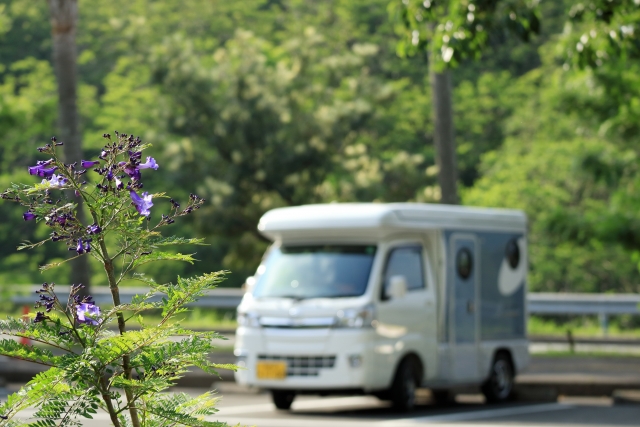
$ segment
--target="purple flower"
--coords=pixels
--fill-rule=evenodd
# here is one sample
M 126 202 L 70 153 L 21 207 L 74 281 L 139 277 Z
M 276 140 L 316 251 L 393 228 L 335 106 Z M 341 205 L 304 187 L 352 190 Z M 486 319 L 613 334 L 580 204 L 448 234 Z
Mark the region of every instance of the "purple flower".
M 87 233 L 90 234 L 97 234 L 101 232 L 102 231 L 101 227 L 95 223 L 87 227 Z
M 91 251 L 90 240 L 86 240 L 84 243 L 84 250 L 87 254 L 88 253 Z
M 48 316 L 45 315 L 44 312 L 37 312 L 36 316 L 33 321 L 34 323 L 38 323 L 42 322 L 47 319 L 48 319 Z
M 28 171 L 30 175 L 38 175 L 38 172 L 42 169 L 49 165 L 53 162 L 53 158 L 49 160 L 45 161 L 37 161 L 36 166 L 30 167 L 28 167 Z
M 125 167 L 123 169 L 126 174 L 134 180 L 138 180 L 137 181 L 141 179 L 141 174 L 140 170 L 136 166 L 129 163 L 121 162 L 120 165 Z
M 116 189 L 120 190 L 124 188 L 124 185 L 122 181 L 116 176 L 115 179 Z
M 128 153 L 131 159 L 138 160 L 140 160 L 142 152 L 140 151 L 135 152 L 133 151 L 128 151 Z
M 93 161 L 81 160 L 81 167 L 87 169 L 99 164 L 100 164 L 100 161 Z
M 142 197 L 139 196 L 135 191 L 131 190 L 130 195 L 132 201 L 140 215 L 145 216 L 149 216 L 150 214 L 149 208 L 153 206 L 152 199 L 152 195 L 150 195 L 146 192 L 142 192 Z
M 48 184 L 52 187 L 57 188 L 59 188 L 67 184 L 68 181 L 69 180 L 61 175 L 57 175 L 53 174 L 49 180 L 45 179 L 40 183 L 45 184 L 49 183 Z
M 155 170 L 157 170 L 159 167 L 154 158 L 150 157 L 147 157 L 146 162 L 141 164 L 136 167 L 139 169 L 144 169 L 151 168 Z
M 82 303 L 76 306 L 76 310 L 77 318 L 78 322 L 91 325 L 97 325 L 101 322 L 98 318 L 100 315 L 100 308 L 94 304 L 88 303 Z
M 45 167 L 53 163 L 53 159 L 45 161 L 37 161 L 36 166 L 28 167 L 28 171 L 30 175 L 35 175 L 46 178 L 50 177 L 57 168 L 56 166 L 49 168 Z
M 68 216 L 67 217 L 66 213 L 55 218 L 55 221 L 59 224 L 63 226 L 67 224 L 66 223 Z
M 35 174 L 36 175 L 40 177 L 47 178 L 51 177 L 57 169 L 57 165 L 52 168 L 39 168 Z
M 83 244 L 82 239 L 78 239 L 78 241 L 76 249 L 75 249 L 78 254 L 80 255 L 84 253 L 85 251 Z
M 36 218 L 36 215 L 32 212 L 28 211 L 23 214 L 23 217 L 26 222 L 27 221 L 32 220 Z
M 45 295 L 37 291 L 36 292 L 36 293 L 40 293 L 39 297 L 39 301 L 36 302 L 36 308 L 42 307 L 43 305 L 46 309 L 46 312 L 50 312 L 54 307 L 57 300 L 55 296 Z

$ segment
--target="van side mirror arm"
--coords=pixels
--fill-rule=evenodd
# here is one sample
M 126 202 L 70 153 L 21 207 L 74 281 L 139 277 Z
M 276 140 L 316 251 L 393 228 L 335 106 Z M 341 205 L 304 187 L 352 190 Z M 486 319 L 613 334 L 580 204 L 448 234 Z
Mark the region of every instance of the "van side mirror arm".
M 387 286 L 383 287 L 383 291 L 381 296 L 381 300 L 386 301 L 386 300 L 402 298 L 405 296 L 408 288 L 406 277 L 402 275 L 396 275 L 390 277 Z

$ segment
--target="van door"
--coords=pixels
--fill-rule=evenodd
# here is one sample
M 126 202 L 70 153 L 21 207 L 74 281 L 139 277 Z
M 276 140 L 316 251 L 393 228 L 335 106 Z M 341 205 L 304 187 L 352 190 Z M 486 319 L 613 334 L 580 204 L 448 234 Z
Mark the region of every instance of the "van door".
M 449 275 L 454 279 L 450 283 L 450 300 L 451 331 L 450 335 L 452 352 L 452 379 L 457 382 L 473 381 L 478 378 L 478 338 L 477 317 L 478 313 L 477 294 L 477 288 L 479 273 L 479 260 L 478 247 L 475 236 L 467 234 L 455 234 L 451 236 L 450 249 L 451 247 Z
M 430 275 L 430 268 L 423 244 L 398 242 L 390 246 L 386 253 L 381 277 L 379 301 L 376 316 L 376 344 L 375 349 L 378 369 L 378 373 L 387 383 L 400 357 L 409 352 L 418 352 L 426 370 L 434 366 L 437 344 L 433 286 Z M 406 294 L 401 297 L 390 297 L 388 291 L 391 281 L 397 280 L 401 275 L 406 283 Z

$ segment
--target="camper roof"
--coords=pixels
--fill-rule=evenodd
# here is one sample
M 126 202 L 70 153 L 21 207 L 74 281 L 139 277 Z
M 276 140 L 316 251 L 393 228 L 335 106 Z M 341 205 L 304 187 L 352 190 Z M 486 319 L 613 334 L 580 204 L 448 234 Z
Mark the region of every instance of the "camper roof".
M 381 204 L 377 203 L 333 203 L 327 204 L 307 205 L 274 209 L 264 214 L 260 220 L 258 230 L 273 241 L 288 235 L 295 236 L 309 234 L 338 232 L 343 233 L 347 231 L 362 232 L 386 229 L 396 230 L 435 229 L 458 229 L 524 231 L 526 226 L 526 217 L 523 211 L 491 208 L 483 208 L 436 204 L 402 203 Z

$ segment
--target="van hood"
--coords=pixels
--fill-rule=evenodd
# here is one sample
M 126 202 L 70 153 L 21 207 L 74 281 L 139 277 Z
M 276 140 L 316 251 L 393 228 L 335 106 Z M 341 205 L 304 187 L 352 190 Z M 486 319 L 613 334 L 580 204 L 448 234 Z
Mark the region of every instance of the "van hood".
M 272 297 L 256 299 L 250 294 L 245 294 L 238 308 L 238 312 L 249 312 L 254 313 L 259 316 L 313 318 L 318 317 L 335 317 L 338 311 L 345 309 L 362 307 L 366 304 L 368 299 L 364 296 L 354 297 L 326 298 L 312 298 L 299 300 L 291 298 Z

